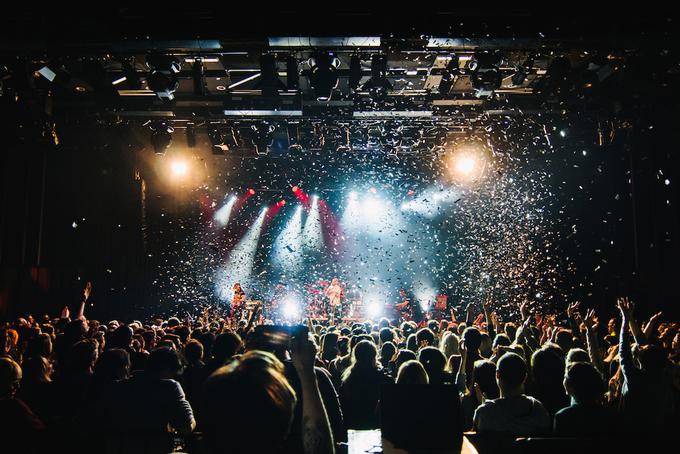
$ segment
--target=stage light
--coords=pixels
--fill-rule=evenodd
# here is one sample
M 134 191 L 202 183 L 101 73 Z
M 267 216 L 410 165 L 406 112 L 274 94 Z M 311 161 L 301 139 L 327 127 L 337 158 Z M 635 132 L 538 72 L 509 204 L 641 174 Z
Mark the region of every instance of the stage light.
M 476 159 L 470 156 L 464 156 L 457 160 L 455 167 L 456 172 L 461 173 L 459 174 L 467 175 L 471 173 L 475 170 L 477 163 Z
M 299 317 L 300 315 L 299 305 L 293 296 L 289 296 L 284 300 L 282 309 L 282 313 L 285 319 L 294 319 Z
M 297 186 L 293 186 L 292 188 L 292 192 L 294 193 L 298 193 L 300 190 L 301 189 Z
M 188 164 L 184 161 L 180 160 L 176 160 L 171 162 L 171 166 L 170 166 L 173 176 L 178 178 L 183 177 L 188 173 Z
M 314 90 L 317 100 L 323 102 L 330 101 L 334 89 L 337 88 L 339 79 L 338 74 L 338 68 L 341 62 L 338 58 L 329 53 L 322 52 L 309 59 L 308 63 L 311 68 L 308 74 L 309 81 Z
M 279 207 L 283 207 L 286 203 L 286 201 L 284 200 L 279 200 L 281 201 L 277 202 L 276 206 Z
M 456 181 L 461 182 L 471 182 L 477 180 L 482 177 L 489 158 L 487 149 L 484 145 L 477 143 L 463 143 L 455 146 L 451 152 L 445 157 L 445 165 L 449 170 L 449 176 Z
M 287 222 L 282 230 L 276 238 L 273 247 L 272 262 L 276 265 L 277 269 L 282 271 L 291 276 L 295 276 L 297 272 L 301 270 L 303 258 L 302 249 L 302 231 L 303 227 L 302 222 L 302 205 L 298 205 L 294 213 Z
M 349 193 L 349 197 L 350 201 L 356 201 L 358 199 L 358 195 L 357 192 L 353 191 Z
M 366 315 L 367 315 L 369 319 L 376 319 L 381 316 L 382 312 L 382 308 L 380 304 L 378 302 L 374 301 L 369 301 L 366 306 Z
M 237 196 L 231 196 L 226 204 L 222 207 L 217 210 L 214 215 L 214 219 L 218 225 L 222 227 L 226 225 L 230 219 L 233 208 L 237 200 Z
M 477 97 L 489 97 L 493 95 L 494 91 L 501 87 L 503 77 L 499 69 L 502 63 L 503 59 L 502 55 L 495 53 L 477 53 L 470 62 L 469 67 L 472 72 L 471 79 L 471 83 Z
M 215 275 L 216 289 L 215 288 L 216 295 L 224 300 L 228 299 L 230 294 L 230 289 L 234 282 L 239 282 L 243 285 L 247 285 L 251 282 L 252 274 L 260 238 L 267 212 L 267 207 L 264 207 L 246 233 L 237 243 L 230 252 L 227 260 L 224 265 L 217 270 Z
M 177 75 L 181 69 L 181 63 L 175 57 L 164 55 L 152 55 L 147 58 L 146 64 L 151 71 L 147 79 L 148 88 L 156 93 L 159 98 L 165 100 L 170 101 L 174 99 L 174 94 L 179 86 L 179 82 Z
M 320 251 L 324 246 L 321 220 L 321 216 L 319 208 L 318 196 L 313 194 L 311 206 L 309 208 L 307 217 L 305 221 L 302 233 L 302 242 L 304 247 L 309 251 L 316 252 Z
M 247 191 L 250 196 L 255 195 L 256 191 L 252 188 L 249 188 L 248 191 Z

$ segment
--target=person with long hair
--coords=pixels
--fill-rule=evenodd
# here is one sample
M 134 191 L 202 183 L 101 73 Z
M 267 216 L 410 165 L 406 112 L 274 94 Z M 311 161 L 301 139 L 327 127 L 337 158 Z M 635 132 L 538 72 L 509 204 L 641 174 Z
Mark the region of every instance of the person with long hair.
M 345 419 L 346 427 L 354 429 L 374 429 L 378 427 L 378 420 L 376 410 L 380 394 L 380 386 L 385 383 L 389 383 L 392 381 L 382 370 L 377 359 L 378 352 L 376 347 L 371 341 L 362 340 L 354 348 L 352 354 L 352 362 L 349 368 L 344 372 L 340 389 L 340 402 Z

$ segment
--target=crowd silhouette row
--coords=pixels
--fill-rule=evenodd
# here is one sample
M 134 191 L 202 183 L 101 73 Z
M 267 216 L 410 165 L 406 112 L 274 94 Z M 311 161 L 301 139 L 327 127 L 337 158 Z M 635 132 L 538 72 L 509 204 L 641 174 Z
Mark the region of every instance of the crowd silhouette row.
M 238 322 L 224 317 L 217 309 L 205 310 L 199 317 L 104 323 L 85 317 L 83 301 L 72 317 L 67 309 L 58 318 L 26 316 L 3 324 L 0 333 L 0 432 L 4 445 L 26 452 L 137 452 L 166 453 L 176 450 L 206 453 L 261 452 L 321 454 L 332 453 L 347 440 L 347 429 L 373 429 L 380 426 L 380 417 L 428 418 L 405 409 L 398 415 L 380 415 L 380 389 L 383 384 L 448 385 L 458 390 L 464 430 L 513 436 L 609 437 L 614 434 L 667 433 L 677 426 L 680 391 L 680 323 L 664 321 L 661 312 L 638 324 L 633 303 L 624 297 L 616 302 L 615 315 L 607 322 L 577 303 L 568 305 L 564 314 L 548 314 L 521 303 L 516 317 L 501 321 L 492 302 L 468 306 L 458 319 L 399 323 L 387 319 L 323 326 L 306 320 L 303 326 L 286 327 L 269 325 L 255 311 Z M 87 285 L 84 301 L 92 289 Z

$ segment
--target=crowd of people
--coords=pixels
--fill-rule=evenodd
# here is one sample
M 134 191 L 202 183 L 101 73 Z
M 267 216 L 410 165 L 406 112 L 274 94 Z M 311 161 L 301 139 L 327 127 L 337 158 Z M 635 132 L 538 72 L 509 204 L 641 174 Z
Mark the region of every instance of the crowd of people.
M 492 302 L 468 305 L 461 317 L 417 323 L 384 319 L 331 326 L 311 322 L 291 327 L 268 325 L 255 310 L 239 321 L 209 310 L 194 319 L 155 319 L 144 322 L 113 320 L 104 323 L 84 316 L 84 301 L 72 315 L 66 309 L 58 318 L 26 316 L 3 324 L 0 331 L 0 436 L 6 446 L 16 446 L 23 452 L 134 452 L 167 453 L 176 450 L 205 453 L 237 452 L 331 454 L 347 440 L 347 429 L 378 429 L 381 417 L 410 417 L 406 407 L 401 415 L 380 415 L 381 385 L 450 385 L 459 391 L 462 428 L 482 435 L 588 437 L 607 437 L 622 433 L 666 433 L 677 425 L 680 406 L 680 324 L 666 321 L 660 313 L 639 324 L 633 303 L 624 297 L 616 302 L 616 316 L 606 321 L 577 303 L 568 305 L 564 314 L 547 314 L 522 302 L 516 319 L 501 320 Z M 91 286 L 83 292 L 87 301 Z

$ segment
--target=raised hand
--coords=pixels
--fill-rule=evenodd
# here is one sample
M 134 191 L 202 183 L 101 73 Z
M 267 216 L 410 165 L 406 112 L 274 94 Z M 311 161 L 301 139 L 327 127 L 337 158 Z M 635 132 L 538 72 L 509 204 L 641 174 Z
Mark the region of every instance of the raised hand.
M 622 319 L 627 320 L 631 320 L 633 312 L 635 307 L 634 303 L 630 301 L 627 297 L 617 299 L 617 305 L 622 317 Z
M 85 286 L 84 290 L 83 291 L 84 301 L 87 301 L 91 293 L 92 289 L 92 285 L 90 281 L 88 281 Z
M 472 316 L 474 313 L 474 303 L 469 303 L 466 308 L 466 313 L 470 316 Z
M 495 312 L 491 312 L 490 317 L 491 315 L 491 320 L 492 324 L 494 327 L 498 327 L 499 326 L 499 322 L 498 317 L 496 312 L 494 311 Z
M 577 313 L 578 313 L 578 309 L 581 303 L 577 301 L 568 305 L 567 310 L 567 314 L 569 318 L 574 318 Z
M 301 336 L 292 338 L 290 351 L 292 363 L 300 375 L 311 374 L 313 377 L 314 371 L 315 359 L 317 351 L 314 343 L 307 333 L 307 337 Z
M 527 306 L 527 302 L 523 301 L 520 305 L 519 307 L 521 316 L 523 320 L 528 319 L 530 315 L 530 312 Z
M 485 313 L 489 313 L 491 310 L 491 301 L 492 300 L 488 299 L 487 300 L 483 302 L 483 309 Z
M 583 323 L 588 331 L 592 331 L 595 325 L 596 314 L 595 313 L 594 309 L 591 309 L 586 312 L 586 316 L 582 319 Z
M 659 312 L 655 314 L 649 319 L 648 324 L 654 324 L 658 322 L 662 315 L 662 312 Z

